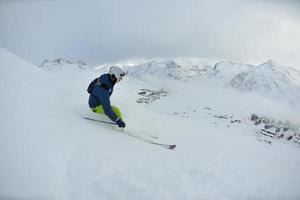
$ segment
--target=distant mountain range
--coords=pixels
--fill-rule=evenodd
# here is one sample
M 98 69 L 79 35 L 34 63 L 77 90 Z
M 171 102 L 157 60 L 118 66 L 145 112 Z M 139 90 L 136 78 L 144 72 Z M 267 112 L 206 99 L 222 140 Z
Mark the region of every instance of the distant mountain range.
M 289 67 L 285 67 L 281 66 L 274 61 L 270 60 L 266 62 L 257 66 L 253 65 L 242 64 L 230 62 L 221 62 L 216 64 L 211 71 L 206 74 L 207 78 L 213 79 L 224 85 L 235 89 L 241 91 L 246 92 L 253 92 L 267 97 L 286 100 L 293 104 L 300 103 L 300 72 L 295 69 Z
M 128 70 L 130 75 L 142 78 L 146 76 L 155 76 L 163 78 L 163 79 L 168 78 L 185 81 L 193 79 L 199 79 L 213 81 L 214 84 L 221 85 L 232 88 L 239 91 L 256 93 L 263 96 L 274 99 L 279 99 L 287 101 L 292 104 L 299 104 L 300 100 L 300 71 L 290 67 L 285 67 L 280 65 L 274 61 L 270 60 L 259 65 L 253 65 L 238 63 L 227 61 L 218 62 L 213 65 L 205 62 L 194 64 L 186 64 L 173 60 L 151 60 L 133 66 L 123 65 L 124 69 Z
M 41 64 L 38 67 L 55 75 L 75 79 L 82 77 L 82 73 L 89 72 L 93 69 L 86 63 L 82 61 L 78 61 L 76 62 L 64 59 L 59 58 L 51 61 L 47 60 L 46 60 Z
M 300 71 L 290 67 L 282 66 L 272 60 L 267 61 L 259 65 L 253 65 L 233 62 L 231 61 L 213 62 L 208 60 L 201 60 L 197 62 L 190 62 L 186 58 L 184 62 L 180 59 L 153 59 L 149 60 L 130 61 L 115 64 L 120 66 L 127 71 L 130 76 L 140 79 L 154 77 L 163 79 L 167 79 L 183 81 L 196 80 L 206 80 L 211 81 L 215 84 L 231 88 L 243 92 L 249 92 L 273 99 L 286 101 L 293 105 L 294 105 L 300 102 Z M 57 60 L 49 61 L 45 60 L 39 67 L 45 70 L 61 76 L 67 76 L 71 74 L 76 77 L 76 71 L 79 76 L 84 71 L 90 71 L 92 68 L 82 61 L 74 62 L 61 59 L 55 59 Z M 106 64 L 97 68 L 106 72 L 112 64 Z

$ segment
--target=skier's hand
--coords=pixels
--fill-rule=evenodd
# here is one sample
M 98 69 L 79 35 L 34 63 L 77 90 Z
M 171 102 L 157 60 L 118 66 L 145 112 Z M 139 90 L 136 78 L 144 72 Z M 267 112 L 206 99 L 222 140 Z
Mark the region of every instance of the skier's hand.
M 125 128 L 126 124 L 121 120 L 123 119 L 118 119 L 116 122 L 118 126 L 118 127 L 123 128 Z

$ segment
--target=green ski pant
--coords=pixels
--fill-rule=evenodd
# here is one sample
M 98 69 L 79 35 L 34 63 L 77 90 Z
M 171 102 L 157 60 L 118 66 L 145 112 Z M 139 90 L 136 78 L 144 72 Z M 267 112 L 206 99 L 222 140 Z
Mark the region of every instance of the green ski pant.
M 123 116 L 119 108 L 115 106 L 110 106 L 112 107 L 112 111 L 116 114 L 117 117 L 123 119 L 121 120 L 125 120 L 123 118 Z M 102 105 L 98 105 L 100 106 L 97 106 L 93 108 L 92 109 L 93 112 L 100 114 L 105 114 L 104 110 Z

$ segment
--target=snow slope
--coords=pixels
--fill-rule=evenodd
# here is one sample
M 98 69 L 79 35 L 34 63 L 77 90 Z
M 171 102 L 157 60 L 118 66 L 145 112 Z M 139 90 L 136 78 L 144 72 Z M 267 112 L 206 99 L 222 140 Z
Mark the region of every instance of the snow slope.
M 271 145 L 258 141 L 254 135 L 252 128 L 243 123 L 231 123 L 226 119 L 215 117 L 219 115 L 233 117 L 229 119 L 242 119 L 254 112 L 258 112 L 280 118 L 287 118 L 297 124 L 297 114 L 283 104 L 254 95 L 214 85 L 204 79 L 190 79 L 183 81 L 172 78 L 161 79 L 161 71 L 150 75 L 144 71 L 147 78 L 138 77 L 137 72 L 143 76 L 143 70 L 137 67 L 132 73 L 116 86 L 112 99 L 113 104 L 118 105 L 123 111 L 129 131 L 146 136 L 157 136 L 159 142 L 177 143 L 176 151 L 168 150 L 140 141 L 121 133 L 111 127 L 84 120 L 82 116 L 101 118 L 88 110 L 86 88 L 88 84 L 97 74 L 106 71 L 106 67 L 90 74 L 85 73 L 76 80 L 50 74 L 26 62 L 4 49 L 0 49 L 1 128 L 0 133 L 0 199 L 138 199 L 292 199 L 300 199 L 299 146 L 284 142 L 275 142 Z M 154 90 L 164 89 L 168 94 L 149 104 L 136 103 L 142 88 Z M 189 75 L 193 76 L 201 73 L 195 70 L 193 75 Z M 169 72 L 162 66 L 158 66 L 167 73 Z M 153 67 L 159 64 L 154 63 Z

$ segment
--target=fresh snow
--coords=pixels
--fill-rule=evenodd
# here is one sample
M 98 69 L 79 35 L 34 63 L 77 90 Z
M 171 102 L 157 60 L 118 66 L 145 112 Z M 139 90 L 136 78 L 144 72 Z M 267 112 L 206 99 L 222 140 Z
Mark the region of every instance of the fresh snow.
M 0 199 L 83 199 L 122 199 L 126 200 L 179 199 L 300 199 L 300 153 L 299 144 L 282 140 L 274 140 L 271 145 L 257 139 L 253 126 L 246 121 L 254 113 L 270 116 L 278 120 L 288 120 L 296 126 L 300 126 L 299 115 L 299 101 L 290 101 L 299 89 L 299 72 L 290 70 L 281 72 L 271 61 L 259 66 L 253 66 L 229 62 L 220 63 L 204 60 L 186 65 L 186 61 L 164 60 L 141 61 L 118 63 L 130 73 L 117 85 L 111 99 L 113 104 L 119 106 L 124 114 L 128 131 L 150 138 L 154 141 L 177 144 L 176 150 L 167 150 L 133 138 L 110 126 L 86 120 L 82 117 L 109 120 L 91 112 L 87 106 L 88 95 L 85 89 L 93 78 L 107 71 L 108 65 L 98 67 L 96 71 L 84 70 L 67 70 L 62 66 L 48 64 L 39 68 L 21 59 L 0 47 L 1 126 L 0 131 Z M 273 88 L 265 95 L 260 93 L 267 91 L 254 87 L 252 91 L 232 87 L 231 81 L 239 74 L 249 72 L 264 75 L 266 81 L 275 81 L 278 87 Z M 146 98 L 156 96 L 151 103 L 137 103 L 137 99 L 142 98 L 139 94 L 144 88 L 150 93 Z M 273 97 L 278 91 L 290 95 L 283 101 Z M 164 91 L 166 95 L 156 92 L 151 95 L 151 91 Z M 242 123 L 231 123 L 230 120 L 240 120 Z M 248 80 L 258 76 L 244 77 Z M 226 69 L 235 71 L 229 73 Z M 242 80 L 239 85 L 245 84 Z

